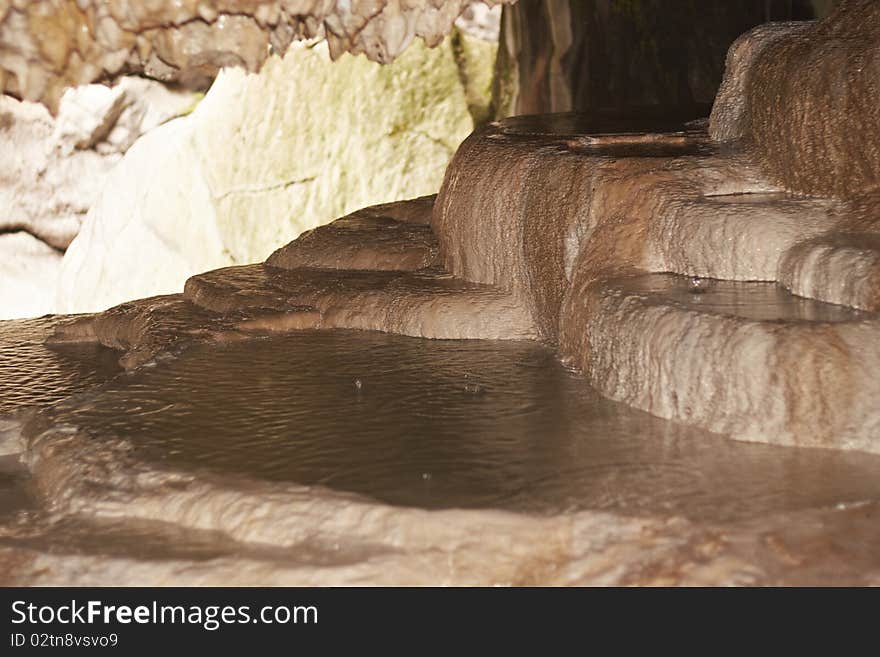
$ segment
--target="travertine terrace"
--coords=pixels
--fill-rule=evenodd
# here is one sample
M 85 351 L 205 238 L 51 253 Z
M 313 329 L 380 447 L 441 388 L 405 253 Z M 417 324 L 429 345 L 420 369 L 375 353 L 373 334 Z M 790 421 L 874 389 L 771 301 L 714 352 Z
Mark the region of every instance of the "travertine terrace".
M 167 345 L 197 335 L 230 340 L 253 330 L 286 330 L 303 327 L 370 329 L 426 338 L 536 339 L 554 347 L 564 363 L 582 372 L 601 393 L 654 414 L 748 441 L 880 451 L 880 318 L 880 220 L 874 206 L 876 131 L 855 141 L 832 115 L 827 119 L 829 139 L 845 139 L 851 150 L 830 149 L 827 155 L 783 131 L 761 132 L 762 76 L 771 74 L 773 48 L 867 48 L 864 27 L 851 43 L 838 35 L 859 11 L 875 12 L 873 4 L 845 3 L 823 23 L 755 29 L 732 47 L 728 76 L 710 121 L 677 126 L 617 117 L 558 115 L 507 119 L 475 132 L 457 151 L 438 197 L 365 210 L 309 233 L 271 256 L 265 264 L 214 271 L 191 278 L 182 295 L 134 302 L 60 329 L 58 340 L 90 338 L 126 351 L 123 361 L 133 367 L 151 359 Z M 769 312 L 758 318 L 736 310 L 751 295 L 746 288 L 727 308 L 709 302 L 718 281 L 762 282 L 817 301 L 810 313 L 794 317 Z M 839 197 L 817 183 L 814 196 L 795 195 L 767 156 L 779 141 L 794 154 L 786 170 L 793 181 L 801 170 L 835 169 L 845 162 L 862 172 Z M 646 285 L 642 277 L 660 272 L 687 278 Z
M 709 119 L 677 124 L 639 116 L 562 114 L 506 118 L 475 131 L 458 149 L 437 195 L 367 208 L 304 234 L 260 263 L 211 271 L 190 277 L 181 293 L 132 301 L 100 313 L 55 319 L 39 338 L 50 344 L 95 344 L 113 348 L 131 375 L 162 371 L 186 350 L 311 329 L 355 329 L 431 339 L 516 341 L 544 345 L 604 397 L 664 419 L 719 448 L 776 450 L 775 457 L 820 453 L 830 471 L 872 466 L 880 453 L 880 171 L 877 96 L 880 25 L 877 4 L 868 0 L 845 0 L 821 22 L 765 25 L 742 36 L 730 51 L 724 84 Z M 214 532 L 230 547 L 209 562 L 185 553 L 154 563 L 126 556 L 60 555 L 19 548 L 0 549 L 0 557 L 15 565 L 13 582 L 90 584 L 116 576 L 137 583 L 660 584 L 878 583 L 876 493 L 861 490 L 735 521 L 684 518 L 662 511 L 619 514 L 577 509 L 542 516 L 498 510 L 400 508 L 317 487 L 183 471 L 142 461 L 123 436 L 93 440 L 84 428 L 56 420 L 86 416 L 106 390 L 69 401 L 67 412 L 23 413 L 0 434 L 3 452 L 20 454 L 48 508 L 65 517 L 170 523 L 195 545 Z M 359 49 L 382 61 L 424 27 L 394 32 L 381 14 L 352 32 L 339 22 L 336 48 Z M 292 548 L 341 546 L 335 561 L 290 558 Z M 210 24 L 221 3 L 178 3 L 188 17 L 198 10 Z M 255 20 L 267 22 L 279 3 L 253 3 Z M 127 17 L 134 36 L 153 20 L 147 11 Z M 363 393 L 360 377 L 345 386 L 356 401 Z M 765 478 L 796 477 L 798 465 Z M 481 390 L 468 380 L 463 391 L 478 397 Z M 413 17 L 427 10 L 413 2 Z

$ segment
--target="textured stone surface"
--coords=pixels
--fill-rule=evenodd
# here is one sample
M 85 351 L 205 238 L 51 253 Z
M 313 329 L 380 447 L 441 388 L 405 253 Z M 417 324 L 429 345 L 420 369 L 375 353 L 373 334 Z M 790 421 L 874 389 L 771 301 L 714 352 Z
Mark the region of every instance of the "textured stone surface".
M 191 277 L 183 298 L 217 317 L 191 322 L 186 331 L 162 329 L 154 338 L 144 327 L 164 326 L 149 300 L 136 313 L 118 312 L 79 319 L 72 332 L 91 329 L 103 344 L 127 349 L 126 366 L 135 366 L 177 344 L 179 334 L 225 340 L 243 333 L 314 327 L 361 328 L 423 337 L 537 339 L 555 347 L 566 364 L 581 371 L 601 393 L 660 416 L 752 441 L 880 451 L 879 391 L 873 374 L 880 365 L 880 319 L 855 309 L 877 311 L 878 222 L 869 198 L 851 202 L 793 197 L 767 182 L 747 154 L 712 143 L 700 123 L 648 133 L 640 123 L 574 115 L 556 115 L 543 118 L 515 118 L 490 125 L 468 137 L 451 164 L 426 227 L 429 199 L 363 210 L 311 233 L 274 253 L 266 265 L 227 269 Z M 651 272 L 671 272 L 691 277 L 775 283 L 853 309 L 833 323 L 820 303 L 813 315 L 791 318 L 780 309 L 755 317 L 741 314 L 749 303 L 747 294 L 734 298 L 729 308 L 681 302 L 651 289 L 628 290 L 619 282 Z
M 777 281 L 807 295 L 856 308 L 876 310 L 876 238 L 880 228 L 868 202 L 859 204 L 791 197 L 767 182 L 747 156 L 715 146 L 695 129 L 650 135 L 620 132 L 624 126 L 570 116 L 511 120 L 477 131 L 458 151 L 436 202 L 434 222 L 445 267 L 454 275 L 510 291 L 531 315 L 544 340 L 557 344 L 563 360 L 584 372 L 596 388 L 611 397 L 660 415 L 745 439 L 792 444 L 878 449 L 878 391 L 872 373 L 880 364 L 877 316 L 853 316 L 851 321 L 832 326 L 821 320 L 800 324 L 772 318 L 756 321 L 688 308 L 643 291 L 628 298 L 611 292 L 609 281 L 643 272 L 668 272 L 719 279 Z M 833 245 L 836 255 L 815 252 L 823 245 Z
M 426 227 L 429 199 L 367 209 L 316 230 L 273 254 L 267 266 L 233 267 L 192 277 L 182 298 L 148 300 L 84 318 L 59 330 L 59 339 L 93 339 L 126 352 L 122 364 L 133 368 L 190 339 L 241 339 L 246 333 L 320 327 L 369 329 L 429 338 L 538 339 L 557 348 L 562 361 L 583 373 L 602 394 L 661 416 L 746 440 L 780 444 L 880 451 L 880 394 L 874 374 L 880 366 L 880 318 L 855 309 L 875 310 L 877 245 L 880 228 L 865 205 L 788 196 L 765 181 L 746 155 L 713 145 L 700 125 L 650 134 L 607 120 L 564 115 L 501 121 L 471 135 L 453 159 L 431 215 L 432 237 Z M 741 294 L 720 307 L 685 294 L 688 303 L 650 287 L 629 289 L 625 282 L 651 272 L 673 272 L 700 280 L 762 281 L 773 290 L 778 282 L 849 307 L 816 305 L 808 314 L 790 316 L 785 309 L 799 302 L 779 288 L 780 307 L 750 316 L 753 295 Z M 826 242 L 855 248 L 843 238 L 855 229 L 859 230 L 860 267 L 847 267 L 847 258 L 808 258 L 801 251 Z M 166 303 L 177 309 L 184 300 L 202 315 L 164 320 Z
M 682 299 L 643 284 L 636 278 L 610 281 L 589 287 L 578 303 L 590 311 L 580 316 L 576 329 L 588 336 L 590 357 L 584 369 L 593 385 L 612 398 L 661 416 L 746 440 L 775 444 L 880 451 L 880 415 L 877 411 L 880 383 L 874 373 L 880 365 L 880 319 L 852 312 L 848 320 L 831 322 L 820 312 L 815 318 L 790 319 L 772 315 L 763 319 L 733 314 L 735 302 L 728 308 L 705 308 L 698 293 Z M 742 307 L 747 310 L 757 294 L 744 297 Z
M 252 310 L 267 317 L 256 328 L 273 330 L 273 316 L 278 330 L 290 329 L 284 316 L 290 306 L 313 308 L 319 312 L 315 322 L 309 322 L 302 328 L 347 328 L 384 331 L 408 336 L 438 339 L 532 339 L 535 333 L 529 318 L 510 295 L 494 287 L 466 282 L 437 270 L 420 270 L 415 272 L 307 269 L 283 273 L 266 269 L 262 264 L 197 275 L 188 281 L 184 296 L 199 307 L 226 313 Z M 284 304 L 269 304 L 266 292 L 274 290 Z
M 53 312 L 56 282 L 61 263 L 61 253 L 29 233 L 20 231 L 10 233 L 0 234 L 0 320 L 24 317 L 34 317 Z
M 122 304 L 102 313 L 87 316 L 59 326 L 54 342 L 94 341 L 123 352 L 121 365 L 132 369 L 194 341 L 225 341 L 242 339 L 254 334 L 310 328 L 355 328 L 437 339 L 532 339 L 538 336 L 532 321 L 513 295 L 497 287 L 464 281 L 434 267 L 438 248 L 428 225 L 432 202 L 431 197 L 366 209 L 315 230 L 276 252 L 265 265 L 231 267 L 193 276 L 187 281 L 183 295 L 158 296 Z M 344 269 L 339 254 L 352 260 Z
M 180 147 L 191 143 L 193 132 L 190 116 L 161 126 L 136 143 L 107 178 L 99 197 L 88 213 L 80 231 L 65 253 L 56 299 L 58 312 L 75 312 L 105 308 L 125 300 L 180 289 L 181 277 L 227 264 L 210 189 L 204 179 L 203 164 L 194 148 Z
M 60 312 L 95 311 L 129 299 L 180 291 L 189 275 L 227 265 L 260 261 L 302 232 L 367 205 L 437 192 L 448 160 L 473 126 L 468 97 L 451 39 L 440 46 L 431 50 L 417 43 L 387 67 L 347 54 L 331 64 L 325 43 L 292 46 L 285 59 L 272 58 L 258 76 L 237 69 L 225 69 L 193 114 L 161 127 L 136 143 L 116 169 L 65 258 L 57 305 Z
M 63 97 L 56 117 L 51 117 L 44 107 L 34 103 L 20 102 L 6 96 L 0 97 L 0 148 L 7 156 L 0 161 L 0 204 L 3 208 L 0 230 L 24 229 L 54 247 L 64 250 L 76 235 L 84 216 L 98 196 L 105 176 L 138 137 L 158 125 L 189 110 L 197 98 L 191 93 L 169 91 L 160 83 L 136 78 L 123 78 L 114 88 L 92 85 L 70 90 Z
M 143 72 L 158 79 L 203 84 L 222 66 L 239 65 L 255 73 L 271 51 L 282 55 L 294 39 L 326 36 L 334 59 L 344 52 L 362 53 L 375 62 L 390 63 L 419 36 L 430 46 L 436 46 L 451 29 L 455 20 L 471 4 L 470 0 L 381 0 L 374 2 L 295 0 L 201 0 L 136 2 L 125 0 L 109 2 L 93 0 L 47 0 L 39 2 L 0 2 L 0 90 L 26 100 L 41 101 L 55 109 L 64 89 L 130 72 Z
M 32 413 L 16 431 L 17 448 L 28 467 L 34 492 L 46 510 L 0 529 L 5 542 L 0 553 L 4 585 L 423 585 L 750 585 L 834 584 L 877 585 L 880 581 L 876 552 L 878 504 L 874 501 L 817 508 L 715 524 L 666 515 L 630 516 L 589 510 L 542 516 L 487 509 L 434 511 L 389 506 L 356 496 L 319 488 L 191 473 L 144 463 L 125 441 L 93 436 L 48 424 Z M 142 558 L 125 543 L 131 536 L 150 537 L 149 558 Z
M 743 34 L 732 44 L 727 53 L 724 77 L 715 99 L 710 120 L 710 133 L 714 139 L 724 142 L 738 141 L 749 135 L 749 120 L 748 115 L 750 82 L 754 69 L 753 65 L 758 55 L 766 48 L 778 40 L 808 33 L 814 26 L 814 22 L 799 21 L 762 24 Z
M 583 245 L 601 242 L 603 246 L 590 254 L 590 268 L 618 271 L 638 264 L 649 224 L 653 229 L 648 242 L 667 259 L 668 271 L 738 279 L 771 279 L 776 265 L 771 252 L 750 250 L 747 245 L 760 233 L 772 232 L 776 241 L 802 232 L 802 207 L 780 222 L 787 230 L 766 230 L 766 210 L 759 207 L 751 220 L 740 221 L 755 197 L 741 198 L 735 207 L 704 199 L 704 194 L 732 194 L 773 190 L 760 180 L 747 161 L 735 155 L 708 156 L 713 148 L 699 131 L 641 135 L 635 132 L 644 124 L 575 115 L 555 115 L 545 119 L 513 118 L 475 133 L 462 145 L 449 169 L 435 207 L 434 222 L 446 268 L 457 276 L 509 289 L 522 300 L 548 339 L 555 342 L 563 296 L 572 278 Z M 727 235 L 742 234 L 743 247 L 730 250 Z M 690 231 L 703 231 L 703 239 L 680 239 Z M 616 235 L 601 236 L 605 221 Z
M 413 271 L 437 264 L 439 249 L 430 226 L 434 196 L 430 196 L 404 203 L 394 203 L 364 209 L 308 232 L 273 253 L 266 261 L 267 265 L 286 269 L 319 268 L 367 270 L 394 270 Z
M 880 109 L 877 102 L 880 86 L 880 8 L 874 0 L 842 0 L 828 17 L 807 27 L 800 25 L 759 28 L 743 37 L 731 53 L 728 81 L 713 110 L 712 131 L 720 139 L 741 138 L 749 142 L 770 179 L 796 192 L 848 198 L 877 189 L 880 184 Z
M 142 299 L 93 315 L 58 321 L 54 341 L 97 342 L 121 351 L 123 367 L 161 366 L 190 342 L 219 342 L 302 328 L 359 328 L 438 338 L 541 339 L 605 395 L 658 415 L 751 441 L 880 453 L 880 317 L 878 307 L 880 248 L 876 193 L 839 200 L 793 196 L 763 174 L 759 162 L 749 150 L 712 143 L 701 124 L 681 126 L 628 124 L 595 117 L 554 116 L 493 123 L 471 136 L 459 150 L 437 196 L 363 209 L 276 251 L 266 264 L 224 268 L 191 277 L 182 294 Z M 19 454 L 40 508 L 0 525 L 3 584 L 451 584 L 662 585 L 879 584 L 877 499 L 868 495 L 728 521 L 697 520 L 666 513 L 627 515 L 589 510 L 548 514 L 398 508 L 327 489 L 178 470 L 166 463 L 146 461 L 125 437 L 94 436 L 36 410 L 0 424 L 0 454 Z M 154 539 L 150 561 L 120 549 L 133 534 Z M 781 286 L 838 306 L 792 297 Z M 681 454 L 672 450 L 662 458 L 680 464 Z M 743 108 L 729 107 L 732 126 Z M 817 478 L 837 469 L 831 460 Z
M 198 98 L 194 93 L 168 90 L 160 83 L 139 78 L 123 78 L 115 86 L 91 85 L 68 90 L 62 98 L 57 115 L 53 118 L 43 106 L 0 95 L 0 149 L 5 154 L 0 163 L 0 205 L 3 209 L 0 225 L 3 255 L 3 279 L 0 285 L 1 316 L 5 319 L 35 316 L 55 311 L 55 299 L 62 255 L 76 235 L 87 212 L 98 198 L 105 178 L 138 136 L 175 117 L 189 111 Z
M 876 217 L 876 199 L 866 199 L 868 207 L 854 208 L 849 204 L 844 205 L 844 216 L 836 231 L 822 234 L 813 239 L 801 241 L 787 252 L 779 267 L 779 282 L 796 294 L 880 313 L 880 221 Z

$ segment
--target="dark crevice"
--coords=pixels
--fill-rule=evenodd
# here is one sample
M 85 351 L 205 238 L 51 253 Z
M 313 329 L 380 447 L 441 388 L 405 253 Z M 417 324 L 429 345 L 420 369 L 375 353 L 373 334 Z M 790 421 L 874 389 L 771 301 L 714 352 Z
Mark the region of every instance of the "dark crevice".
M 62 255 L 66 252 L 66 247 L 59 246 L 58 243 L 52 243 L 51 238 L 42 234 L 31 226 L 20 224 L 9 224 L 5 225 L 0 225 L 0 235 L 12 234 L 21 232 L 26 233 L 48 246 L 58 253 Z

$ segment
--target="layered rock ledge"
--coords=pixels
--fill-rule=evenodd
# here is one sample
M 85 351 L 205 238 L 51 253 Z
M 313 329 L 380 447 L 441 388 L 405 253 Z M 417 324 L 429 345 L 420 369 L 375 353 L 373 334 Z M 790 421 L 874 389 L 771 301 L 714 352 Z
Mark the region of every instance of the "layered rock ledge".
M 565 114 L 507 119 L 474 132 L 457 150 L 437 197 L 367 209 L 310 232 L 272 255 L 265 264 L 219 270 L 191 277 L 182 294 L 138 301 L 76 320 L 58 330 L 56 340 L 92 340 L 124 351 L 123 365 L 135 368 L 190 340 L 237 340 L 254 333 L 315 327 L 368 329 L 428 338 L 535 339 L 555 349 L 563 362 L 584 375 L 601 394 L 663 417 L 749 441 L 880 452 L 880 216 L 875 180 L 880 180 L 877 123 L 858 123 L 876 112 L 872 58 L 880 39 L 874 3 L 844 1 L 824 22 L 757 28 L 732 47 L 726 82 L 709 122 L 675 125 L 632 118 Z M 833 102 L 812 115 L 803 134 L 798 119 L 825 102 L 825 82 L 856 76 L 842 105 Z M 777 84 L 791 67 L 793 52 L 813 63 L 795 70 L 803 89 Z M 786 154 L 781 164 L 767 154 L 774 150 Z M 787 92 L 777 97 L 765 91 L 777 86 Z
M 139 301 L 77 320 L 59 330 L 57 340 L 89 338 L 126 351 L 122 363 L 133 368 L 188 340 L 230 340 L 261 332 L 321 327 L 377 330 L 425 338 L 535 339 L 554 347 L 566 364 L 583 372 L 601 393 L 652 413 L 750 441 L 880 451 L 880 385 L 874 375 L 880 365 L 880 317 L 873 277 L 879 223 L 862 222 L 861 267 L 842 266 L 849 260 L 808 257 L 823 244 L 853 245 L 849 204 L 839 201 L 794 197 L 765 182 L 745 154 L 713 143 L 700 125 L 646 133 L 640 125 L 565 115 L 503 121 L 475 133 L 458 150 L 439 196 L 369 208 L 312 231 L 273 254 L 265 264 L 223 269 L 190 278 L 182 294 Z M 651 273 L 667 273 L 666 279 L 645 278 Z
M 857 0 L 843 3 L 825 23 L 758 28 L 732 50 L 727 82 L 710 121 L 681 125 L 605 116 L 554 115 L 511 119 L 483 127 L 461 144 L 438 195 L 367 208 L 304 234 L 260 263 L 209 271 L 190 278 L 181 293 L 131 301 L 99 313 L 8 324 L 0 341 L 9 392 L 1 401 L 0 444 L 0 489 L 24 499 L 15 481 L 25 480 L 35 499 L 0 507 L 0 570 L 5 584 L 556 584 L 880 584 L 876 551 L 880 438 L 880 237 L 874 107 L 876 77 L 858 66 L 873 63 L 875 5 Z M 311 479 L 295 469 L 279 479 L 242 461 L 242 448 L 272 463 L 292 461 L 288 431 L 312 416 L 338 418 L 346 403 L 356 424 L 384 407 L 446 426 L 450 405 L 475 422 L 456 426 L 453 468 L 472 467 L 482 487 L 494 476 L 532 498 L 562 480 L 593 495 L 580 507 L 565 491 L 547 514 L 478 498 L 470 508 L 422 506 L 417 495 L 397 502 L 341 484 L 351 463 L 373 483 L 370 458 L 404 451 L 413 461 L 390 461 L 409 491 L 433 482 L 415 441 L 383 441 L 366 431 L 346 443 L 344 424 L 321 424 L 316 441 L 331 455 Z M 496 382 L 547 365 L 519 355 L 483 362 L 498 388 L 482 392 L 462 343 L 402 341 L 378 358 L 376 342 L 327 342 L 314 358 L 315 336 L 337 338 L 343 331 L 308 332 L 314 328 L 371 330 L 432 339 L 533 341 L 546 346 L 593 387 L 563 371 L 572 388 L 538 376 L 520 376 L 505 388 Z M 580 435 L 583 408 L 563 405 L 546 412 L 567 416 L 571 444 L 555 445 L 556 460 L 535 465 L 532 454 L 554 454 L 554 443 L 533 411 L 557 396 L 591 405 L 598 423 Z M 265 446 L 265 432 L 247 443 L 239 426 L 225 433 L 216 428 L 232 418 L 253 432 L 255 416 L 280 439 Z M 822 97 L 826 81 L 855 79 L 849 100 Z M 732 443 L 682 424 L 747 441 L 830 449 L 798 450 Z M 267 340 L 215 348 L 215 344 L 296 331 L 295 342 Z M 595 397 L 594 392 L 678 423 L 666 423 Z M 107 353 L 94 345 L 112 347 L 129 374 L 104 365 Z M 494 461 L 478 450 L 480 438 L 500 449 Z M 438 347 L 432 359 L 405 359 L 428 346 Z M 794 83 L 777 96 L 766 92 L 788 76 Z M 645 454 L 620 447 L 637 434 Z M 193 462 L 173 454 L 183 444 L 199 457 Z M 368 394 L 382 380 L 392 401 Z M 667 440 L 666 431 L 688 433 L 687 440 Z M 498 432 L 471 437 L 491 422 Z M 150 428 L 161 441 L 151 456 Z M 198 424 L 198 405 L 211 422 Z
M 880 115 L 877 101 L 880 85 L 880 5 L 872 0 L 845 0 L 837 4 L 827 19 L 812 23 L 777 23 L 760 26 L 740 37 L 728 51 L 726 76 L 713 109 L 711 125 L 712 135 L 719 140 L 746 142 L 769 178 L 798 193 L 853 198 L 880 188 L 880 144 L 876 138 Z

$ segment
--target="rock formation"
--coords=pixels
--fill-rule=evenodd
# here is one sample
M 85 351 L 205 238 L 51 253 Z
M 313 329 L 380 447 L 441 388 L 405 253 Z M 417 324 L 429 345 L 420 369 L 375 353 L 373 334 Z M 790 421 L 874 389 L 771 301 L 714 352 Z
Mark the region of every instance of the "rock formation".
M 54 311 L 57 279 L 63 253 L 77 234 L 87 212 L 97 199 L 106 176 L 138 137 L 161 124 L 190 110 L 197 101 L 197 96 L 190 92 L 170 90 L 158 82 L 137 78 L 123 78 L 116 86 L 90 85 L 66 91 L 54 118 L 39 104 L 18 101 L 7 96 L 0 96 L 0 148 L 6 156 L 0 162 L 0 203 L 4 210 L 0 225 L 3 234 L 4 275 L 0 284 L 0 318 L 9 318 L 38 315 Z
M 449 33 L 456 18 L 471 4 L 471 0 L 401 0 L 317 2 L 313 0 L 186 0 L 182 2 L 148 1 L 47 0 L 39 2 L 4 0 L 0 3 L 0 91 L 56 109 L 65 88 L 139 72 L 156 79 L 202 85 L 223 66 L 242 66 L 252 72 L 258 71 L 270 53 L 283 55 L 293 40 L 325 36 L 334 60 L 345 52 L 362 53 L 375 62 L 390 63 L 419 36 L 430 46 L 435 46 Z M 488 0 L 487 5 L 499 4 L 498 0 Z
M 557 348 L 563 361 L 582 372 L 602 394 L 661 416 L 746 440 L 880 451 L 880 390 L 875 373 L 880 364 L 878 215 L 873 205 L 841 200 L 793 196 L 766 175 L 762 154 L 773 144 L 728 146 L 711 139 L 702 123 L 675 127 L 600 116 L 557 115 L 505 120 L 474 132 L 457 151 L 429 218 L 424 201 L 369 210 L 313 232 L 275 253 L 265 264 L 206 273 L 190 278 L 183 295 L 134 302 L 61 329 L 60 339 L 93 339 L 128 352 L 123 361 L 130 368 L 152 359 L 170 344 L 195 338 L 236 339 L 246 332 L 311 327 L 345 327 L 388 331 L 421 337 L 536 339 Z M 735 123 L 737 110 L 723 107 L 731 88 L 751 88 L 757 70 L 764 76 L 770 64 L 742 52 L 759 52 L 768 32 L 761 27 L 732 50 L 733 65 L 713 117 L 713 132 L 718 135 L 720 118 Z M 802 43 L 805 29 L 835 34 L 872 6 L 845 2 L 816 28 L 774 27 L 775 44 Z M 766 297 L 766 287 L 744 281 L 762 281 L 817 300 L 809 303 L 789 295 Z M 771 299 L 772 309 L 757 314 L 739 306 L 755 295 Z M 791 136 L 782 130 L 774 137 L 785 150 Z M 864 157 L 866 178 L 873 176 L 873 159 Z M 873 132 L 862 132 L 863 141 L 874 145 Z M 746 109 L 760 101 L 746 93 Z M 830 308 L 821 301 L 847 306 L 850 310 Z
M 875 137 L 880 118 L 877 99 L 880 87 L 880 5 L 870 0 L 841 2 L 827 20 L 812 24 L 769 26 L 743 36 L 730 52 L 728 80 L 717 101 L 711 123 L 712 135 L 721 140 L 747 140 L 770 179 L 797 193 L 848 198 L 876 191 L 880 185 L 880 144 Z
M 0 230 L 8 232 L 15 228 L 27 231 L 53 247 L 64 251 L 78 233 L 83 217 L 96 200 L 104 177 L 141 135 L 173 118 L 186 113 L 196 105 L 197 98 L 193 93 L 171 91 L 160 83 L 138 78 L 125 78 L 114 86 L 90 85 L 70 90 L 64 95 L 55 118 L 39 105 L 17 101 L 7 96 L 0 97 L 0 148 L 11 156 L 0 162 L 0 202 L 4 208 L 4 215 L 0 221 Z
M 454 36 L 432 50 L 417 42 L 393 64 L 384 66 L 348 54 L 331 63 L 325 42 L 292 45 L 284 59 L 272 57 L 257 76 L 238 69 L 225 69 L 193 113 L 150 133 L 137 142 L 113 171 L 86 219 L 83 229 L 64 257 L 56 307 L 61 313 L 103 310 L 124 300 L 178 291 L 189 276 L 213 268 L 261 261 L 296 235 L 366 205 L 435 192 L 455 149 L 474 127 L 473 111 L 485 116 L 494 44 L 455 31 Z
M 131 373 L 103 372 L 86 353 L 42 346 L 42 339 L 63 317 L 0 324 L 4 413 L 19 409 L 18 416 L 0 422 L 0 484 L 0 582 L 21 585 L 663 585 L 880 584 L 877 513 L 879 456 L 838 451 L 785 449 L 738 443 L 659 420 L 595 397 L 581 381 L 549 363 L 553 357 L 537 345 L 525 343 L 423 341 L 347 331 L 308 332 L 220 347 L 204 344 Z M 392 471 L 392 481 L 410 500 L 470 468 L 479 499 L 432 509 L 389 503 L 338 484 L 350 474 L 368 481 L 388 477 L 386 451 L 409 466 Z M 388 414 L 417 427 L 454 425 L 449 435 L 421 435 L 403 431 L 400 451 L 382 437 L 356 431 L 348 437 L 326 419 L 381 414 L 383 433 L 398 433 L 387 422 Z M 254 476 L 254 450 L 274 469 L 296 468 L 335 454 L 338 467 L 323 481 Z M 508 498 L 479 495 L 499 482 L 530 505 L 548 489 L 564 485 L 563 507 L 536 512 L 508 506 Z M 298 443 L 308 427 L 319 430 L 305 463 L 292 463 L 285 445 Z M 424 209 L 425 201 L 369 213 L 403 221 Z M 540 416 L 556 412 L 573 416 L 562 420 L 571 437 L 554 436 Z M 452 471 L 419 476 L 437 466 L 436 450 L 450 449 Z M 393 384 L 380 403 L 371 401 L 372 390 L 395 380 L 414 383 L 413 389 Z M 462 371 L 490 387 L 483 395 L 462 388 Z M 221 439 L 209 427 L 228 422 L 240 426 Z M 523 401 L 565 399 L 550 412 Z M 476 371 L 486 348 L 497 355 L 485 373 Z M 489 444 L 507 459 L 486 461 L 483 449 Z M 234 458 L 224 471 L 213 466 L 224 452 Z M 180 448 L 196 456 L 189 466 L 173 453 Z M 498 404 L 513 416 L 484 413 Z M 362 371 L 363 391 L 348 377 Z M 537 484 L 520 489 L 522 473 Z M 9 483 L 17 480 L 27 486 L 27 496 Z M 450 400 L 463 415 L 449 414 Z
M 169 447 L 152 461 L 126 431 L 116 401 L 151 420 L 173 407 L 144 393 L 145 373 L 161 373 L 200 349 L 217 355 L 220 344 L 306 329 L 363 329 L 423 338 L 528 341 L 544 345 L 591 385 L 576 390 L 592 403 L 594 393 L 672 421 L 724 456 L 732 446 L 774 451 L 766 460 L 780 467 L 749 476 L 786 482 L 781 497 L 794 494 L 791 482 L 810 454 L 823 464 L 805 486 L 858 471 L 875 486 L 880 446 L 880 219 L 876 202 L 878 124 L 875 118 L 877 13 L 873 2 L 846 0 L 818 24 L 781 24 L 748 32 L 731 51 L 725 81 L 710 120 L 678 124 L 618 114 L 559 114 L 505 119 L 479 128 L 458 148 L 437 195 L 369 207 L 307 232 L 260 263 L 228 267 L 191 276 L 181 292 L 131 301 L 97 314 L 36 320 L 9 327 L 25 345 L 10 355 L 39 371 L 66 349 L 101 345 L 117 350 L 120 364 L 131 371 L 102 385 L 95 371 L 61 382 L 67 401 L 33 411 L 20 399 L 0 399 L 19 415 L 0 423 L 0 454 L 19 455 L 44 509 L 0 524 L 4 583 L 101 584 L 118 575 L 124 583 L 151 584 L 780 584 L 880 582 L 877 542 L 878 488 L 851 489 L 738 519 L 678 517 L 671 505 L 645 514 L 573 508 L 545 515 L 488 508 L 439 510 L 397 507 L 320 485 L 218 474 L 206 467 L 174 468 Z M 162 558 L 147 560 L 119 547 L 118 535 L 151 535 Z M 683 463 L 681 445 L 654 435 L 664 453 L 637 477 Z M 350 397 L 325 409 L 328 414 L 361 402 L 362 381 L 344 381 Z M 101 404 L 110 412 L 101 435 L 90 435 L 86 418 Z M 429 415 L 438 410 L 430 390 L 421 390 L 415 403 Z M 612 448 L 608 467 L 621 478 L 630 464 Z M 72 534 L 86 548 L 52 551 Z M 93 531 L 107 541 L 97 550 L 82 537 Z M 269 376 L 256 383 L 258 397 L 278 382 Z M 628 430 L 660 421 L 642 414 Z M 685 470 L 683 476 L 711 479 L 713 472 Z M 457 393 L 480 394 L 456 378 Z M 619 479 L 612 479 L 607 496 L 620 496 Z M 214 401 L 216 376 L 202 385 Z M 732 444 L 722 436 L 775 446 Z M 566 464 L 552 463 L 555 474 L 567 477 Z M 256 411 L 248 406 L 241 420 L 250 424 Z M 825 448 L 787 451 L 774 445 Z M 339 445 L 321 434 L 330 451 Z

